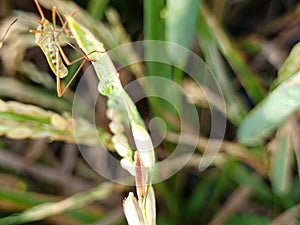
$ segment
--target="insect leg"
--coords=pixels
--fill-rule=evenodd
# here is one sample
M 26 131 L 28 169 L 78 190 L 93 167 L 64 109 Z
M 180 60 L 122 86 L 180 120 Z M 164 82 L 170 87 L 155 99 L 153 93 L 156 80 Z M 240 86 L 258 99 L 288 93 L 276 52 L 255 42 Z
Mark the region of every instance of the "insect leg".
M 34 0 L 35 3 L 39 12 L 41 17 L 42 17 L 42 21 L 46 19 L 42 9 L 38 1 L 39 0 Z
M 75 16 L 73 15 L 78 11 L 73 11 L 72 13 L 68 15 L 66 20 L 64 22 L 63 20 L 60 14 L 61 13 L 57 13 L 58 16 L 62 24 L 62 30 L 69 36 L 67 37 L 71 37 L 70 33 L 72 32 L 70 30 L 66 28 L 68 23 L 68 18 Z
M 52 9 L 52 21 L 54 30 L 56 30 L 56 16 L 57 12 L 56 9 L 57 11 L 56 6 L 53 6 Z
M 67 44 L 69 44 L 83 56 L 73 61 L 70 61 L 66 55 L 63 50 L 60 46 L 57 46 L 59 50 L 60 54 L 67 65 L 70 65 L 81 60 L 82 60 L 81 64 L 79 66 L 76 71 L 73 75 L 69 82 L 67 83 L 63 90 L 61 90 L 61 83 L 59 71 L 57 68 L 58 73 L 57 74 L 57 92 L 59 97 L 61 97 L 67 89 L 78 74 L 80 70 L 87 61 L 92 61 L 92 60 L 82 53 L 72 45 L 69 43 Z M 89 53 L 90 54 L 91 54 L 95 52 L 100 52 L 96 50 Z M 102 51 L 101 53 L 103 53 Z
M 90 54 L 98 52 L 98 53 L 102 53 L 106 52 L 105 48 L 103 51 L 96 50 L 92 51 L 86 55 L 72 44 L 69 42 L 65 40 L 64 40 L 66 44 L 67 44 L 71 47 L 77 52 L 81 55 L 81 57 L 75 60 L 71 61 L 64 52 L 62 48 L 60 47 L 62 46 L 56 46 L 58 47 L 62 57 L 64 61 L 67 65 L 72 65 L 74 63 L 84 59 L 87 61 L 94 61 L 90 59 L 89 59 L 87 55 L 91 55 Z
M 61 89 L 61 80 L 60 76 L 61 77 L 60 73 L 59 64 L 58 60 L 57 60 L 56 65 L 56 77 L 57 83 L 56 81 L 57 87 L 57 93 L 58 97 L 61 97 L 66 89 L 66 87 L 62 92 Z M 59 51 L 56 51 L 56 59 L 58 59 L 60 57 L 59 55 Z
M 80 70 L 83 66 L 87 60 L 84 59 L 81 63 L 79 67 L 78 67 L 76 71 L 73 75 L 69 82 L 66 85 L 62 91 L 61 90 L 61 84 L 59 75 L 57 75 L 57 92 L 59 97 L 61 97 L 65 92 L 68 88 L 79 72 Z
M 85 54 L 79 51 L 76 47 L 71 44 L 67 42 L 65 42 L 69 45 L 81 55 L 82 56 L 72 61 L 69 59 L 67 55 L 66 55 L 61 47 L 62 46 L 58 46 L 60 53 L 64 61 L 68 66 L 73 64 L 81 60 L 90 61 L 91 61 Z

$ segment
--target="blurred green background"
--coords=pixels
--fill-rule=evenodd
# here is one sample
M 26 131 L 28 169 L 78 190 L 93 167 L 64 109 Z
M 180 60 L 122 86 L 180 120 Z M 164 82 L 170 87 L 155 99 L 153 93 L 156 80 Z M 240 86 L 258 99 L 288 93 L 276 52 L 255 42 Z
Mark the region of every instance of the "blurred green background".
M 217 80 L 226 104 L 226 113 L 217 107 L 218 95 L 214 108 L 210 110 L 199 86 L 179 69 L 187 62 L 184 56 L 175 62 L 179 67 L 155 63 L 140 64 L 119 71 L 121 80 L 124 86 L 137 78 L 158 74 L 181 85 L 197 108 L 201 127 L 199 141 L 194 156 L 183 169 L 167 180 L 154 185 L 157 204 L 157 225 L 205 224 L 214 225 L 226 224 L 231 225 L 289 225 L 300 224 L 300 184 L 299 179 L 300 145 L 299 139 L 300 77 L 299 70 L 300 10 L 298 1 L 288 0 L 261 1 L 257 0 L 189 0 L 185 1 L 167 0 L 128 0 L 52 1 L 40 0 L 47 18 L 51 21 L 51 9 L 54 4 L 61 14 L 65 15 L 75 10 L 84 10 L 79 22 L 86 26 L 104 45 L 107 50 L 132 41 L 149 40 L 159 40 L 173 42 L 192 50 L 208 65 Z M 36 29 L 36 21 L 21 18 L 11 29 L 0 50 L 0 212 L 0 224 L 79 224 L 126 224 L 122 209 L 122 200 L 135 188 L 114 184 L 109 184 L 88 166 L 77 149 L 72 132 L 71 115 L 73 95 L 77 82 L 73 82 L 68 92 L 61 98 L 57 97 L 54 77 L 41 51 L 34 42 L 34 36 L 28 29 Z M 154 116 L 161 116 L 167 124 L 168 132 L 164 140 L 156 149 L 157 159 L 162 160 L 169 155 L 178 141 L 179 128 L 176 113 L 161 100 L 147 99 L 136 104 L 146 124 Z M 209 139 L 211 111 L 225 118 L 227 123 L 225 137 L 219 153 L 209 168 L 203 171 L 198 171 L 198 165 Z M 39 16 L 34 1 L 0 0 L 1 38 L 12 19 L 18 16 Z M 108 127 L 109 120 L 105 117 L 106 99 L 100 96 L 96 109 L 96 122 L 99 129 L 99 136 L 115 156 Z M 82 145 L 93 145 L 93 138 L 87 131 L 89 126 L 84 121 Z M 31 208 L 42 203 L 58 202 L 69 197 L 71 204 L 54 205 L 42 208 Z M 78 57 L 70 48 L 64 47 L 67 54 L 74 58 Z M 86 78 L 87 88 L 95 82 L 95 77 Z M 200 87 L 213 90 L 209 82 L 203 82 Z M 135 57 L 135 51 L 126 52 L 125 58 Z M 82 95 L 82 104 L 89 102 L 88 95 Z M 145 49 L 145 54 L 151 54 L 151 49 Z M 69 71 L 76 71 L 76 66 L 71 66 Z M 39 218 L 32 215 L 39 212 Z M 113 61 L 116 65 L 123 62 Z

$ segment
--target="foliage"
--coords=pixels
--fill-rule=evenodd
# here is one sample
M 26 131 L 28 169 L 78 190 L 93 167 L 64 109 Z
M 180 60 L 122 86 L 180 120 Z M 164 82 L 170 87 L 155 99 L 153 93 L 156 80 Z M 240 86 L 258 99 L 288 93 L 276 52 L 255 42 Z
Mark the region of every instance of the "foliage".
M 62 46 L 68 56 L 75 59 L 85 55 L 94 67 L 97 77 L 89 73 L 84 76 L 86 88 L 85 94 L 74 96 L 75 81 L 61 99 L 56 97 L 54 79 L 50 79 L 51 70 L 41 54 L 34 41 L 34 35 L 27 31 L 37 28 L 36 15 L 20 10 L 3 19 L 0 29 L 1 44 L 0 55 L 2 63 L 0 81 L 0 132 L 2 136 L 0 144 L 0 224 L 19 224 L 40 220 L 42 224 L 125 224 L 122 202 L 132 189 L 104 180 L 79 156 L 75 141 L 95 158 L 95 165 L 107 164 L 107 160 L 93 151 L 100 141 L 120 161 L 123 169 L 136 176 L 138 202 L 131 192 L 123 205 L 134 207 L 140 224 L 153 224 L 156 216 L 156 224 L 208 224 L 212 225 L 223 224 L 299 224 L 300 185 L 299 178 L 300 165 L 299 118 L 299 44 L 295 43 L 299 11 L 296 4 L 282 6 L 280 11 L 270 11 L 266 2 L 276 9 L 280 1 L 255 1 L 247 2 L 219 1 L 133 0 L 125 4 L 117 0 L 103 1 L 76 2 L 87 9 L 80 8 L 74 1 L 38 0 L 45 10 L 46 17 L 54 5 L 67 22 L 67 29 L 72 35 L 68 37 L 63 34 Z M 161 99 L 150 98 L 135 105 L 127 92 L 122 88 L 131 80 L 151 76 L 168 79 L 182 87 L 190 103 L 196 106 L 201 128 L 193 158 L 189 160 L 184 168 L 167 180 L 152 185 L 152 176 L 159 172 L 152 168 L 154 160 L 151 125 L 147 126 L 152 117 L 162 117 L 166 125 L 163 142 L 156 146 L 156 157 L 159 162 L 170 155 L 181 140 L 187 146 L 193 145 L 187 121 L 178 124 L 179 117 L 173 108 Z M 160 55 L 169 59 L 172 65 L 154 62 L 141 62 L 137 50 L 130 46 L 119 55 L 108 55 L 106 51 L 142 38 L 146 39 L 171 42 L 168 48 L 156 52 L 147 44 L 143 52 L 145 59 Z M 189 59 L 188 55 L 178 53 L 177 45 L 190 49 L 205 61 L 208 68 L 197 70 L 197 80 L 192 80 L 184 70 Z M 175 105 L 185 109 L 181 96 L 176 95 L 173 88 L 141 83 L 139 87 L 144 93 L 163 92 L 174 98 Z M 218 134 L 210 135 L 212 114 L 227 121 L 225 140 Z M 137 149 L 142 148 L 137 140 L 138 136 L 146 142 L 151 154 L 133 152 L 134 141 Z M 97 89 L 103 97 L 98 102 L 87 94 L 98 83 Z M 211 166 L 202 172 L 198 170 L 200 161 L 212 161 Z M 214 76 L 217 86 L 202 75 L 208 71 Z M 182 155 L 170 162 L 169 169 L 185 159 Z M 126 65 L 133 60 L 137 63 L 117 71 L 114 65 Z M 143 10 L 143 19 L 138 14 L 129 5 Z M 68 66 L 70 73 L 77 71 L 77 65 Z M 263 23 L 259 20 L 268 10 L 268 15 Z M 32 2 L 28 1 L 28 7 L 35 11 Z M 125 207 L 126 218 L 131 214 Z M 223 98 L 226 108 L 221 108 Z M 74 101 L 78 115 L 74 113 Z M 141 169 L 145 163 L 148 170 Z M 16 16 L 21 16 L 11 25 Z M 252 20 L 244 19 L 244 14 Z M 80 75 L 74 79 L 80 81 Z M 67 83 L 69 77 L 62 81 Z M 139 22 L 143 20 L 143 28 Z M 150 137 L 146 129 L 151 131 Z M 94 120 L 97 126 L 95 131 Z

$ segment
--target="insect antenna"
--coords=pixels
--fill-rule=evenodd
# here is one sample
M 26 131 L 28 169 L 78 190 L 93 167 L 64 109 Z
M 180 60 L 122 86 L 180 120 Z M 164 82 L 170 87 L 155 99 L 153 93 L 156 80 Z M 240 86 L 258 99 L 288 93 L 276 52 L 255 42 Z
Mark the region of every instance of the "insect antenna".
M 34 0 L 35 3 L 39 12 L 42 19 L 42 21 L 46 19 L 42 9 L 38 1 L 39 0 Z
M 0 49 L 2 47 L 3 43 L 3 42 L 9 31 L 12 26 L 17 22 L 18 18 L 17 18 L 13 20 L 8 27 L 5 32 L 3 36 L 0 40 Z

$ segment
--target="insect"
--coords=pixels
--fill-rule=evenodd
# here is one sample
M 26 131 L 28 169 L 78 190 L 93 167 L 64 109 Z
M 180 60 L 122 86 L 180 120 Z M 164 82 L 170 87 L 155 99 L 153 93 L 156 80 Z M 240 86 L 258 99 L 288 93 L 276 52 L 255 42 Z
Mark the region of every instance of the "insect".
M 38 20 L 39 26 L 36 30 L 30 30 L 29 32 L 35 34 L 35 38 L 36 44 L 40 47 L 44 54 L 51 69 L 56 76 L 56 84 L 57 94 L 60 98 L 63 95 L 78 73 L 84 64 L 84 63 L 88 61 L 92 61 L 83 53 L 70 43 L 68 41 L 64 40 L 71 47 L 81 54 L 81 57 L 71 62 L 63 50 L 60 44 L 60 41 L 62 33 L 66 33 L 69 37 L 69 32 L 66 27 L 67 27 L 68 20 L 63 21 L 62 17 L 57 11 L 56 7 L 53 5 L 52 12 L 52 24 L 46 19 L 38 0 L 34 0 L 42 20 Z M 65 65 L 71 65 L 81 60 L 83 60 L 70 80 L 62 90 L 61 85 L 61 79 L 66 77 L 69 73 L 68 69 Z M 13 25 L 20 17 L 14 20 L 8 27 L 0 41 L 0 49 L 9 30 Z M 60 29 L 56 27 L 56 17 L 57 15 L 62 25 Z M 72 16 L 75 12 L 70 15 Z

